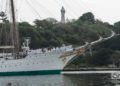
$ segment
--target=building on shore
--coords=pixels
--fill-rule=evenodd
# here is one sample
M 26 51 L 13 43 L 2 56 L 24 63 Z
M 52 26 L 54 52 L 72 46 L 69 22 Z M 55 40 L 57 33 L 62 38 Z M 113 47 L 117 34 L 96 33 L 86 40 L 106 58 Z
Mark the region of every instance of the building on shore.
M 65 23 L 65 9 L 62 5 L 61 12 L 61 23 Z

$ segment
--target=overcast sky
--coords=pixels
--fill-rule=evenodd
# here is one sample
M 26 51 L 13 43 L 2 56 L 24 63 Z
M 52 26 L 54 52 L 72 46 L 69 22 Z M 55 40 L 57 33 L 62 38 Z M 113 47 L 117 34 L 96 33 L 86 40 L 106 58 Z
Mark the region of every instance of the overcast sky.
M 71 19 L 76 19 L 82 15 L 83 13 L 88 12 L 92 12 L 95 16 L 96 18 L 101 20 L 105 22 L 108 22 L 112 24 L 115 22 L 120 21 L 120 0 L 14 0 L 17 1 L 16 3 L 18 11 L 18 19 L 22 21 L 27 20 L 31 22 L 32 21 L 35 19 L 43 19 L 48 17 L 52 17 L 58 20 L 60 20 L 60 10 L 63 4 L 64 8 L 65 6 L 66 12 L 66 18 Z

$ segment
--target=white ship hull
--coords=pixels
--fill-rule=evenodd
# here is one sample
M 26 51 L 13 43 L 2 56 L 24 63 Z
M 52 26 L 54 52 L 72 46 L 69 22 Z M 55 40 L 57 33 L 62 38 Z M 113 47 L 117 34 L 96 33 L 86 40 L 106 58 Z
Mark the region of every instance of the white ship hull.
M 35 51 L 33 51 L 26 56 L 26 58 L 13 60 L 6 60 L 3 58 L 0 59 L 0 75 L 4 76 L 7 75 L 7 76 L 10 75 L 30 75 L 45 74 L 60 74 L 60 73 L 64 66 L 64 64 L 60 58 L 60 56 L 66 51 L 60 51 L 60 50 L 58 51 L 54 50 L 50 52 L 46 52 L 44 53 L 38 52 L 34 50 Z

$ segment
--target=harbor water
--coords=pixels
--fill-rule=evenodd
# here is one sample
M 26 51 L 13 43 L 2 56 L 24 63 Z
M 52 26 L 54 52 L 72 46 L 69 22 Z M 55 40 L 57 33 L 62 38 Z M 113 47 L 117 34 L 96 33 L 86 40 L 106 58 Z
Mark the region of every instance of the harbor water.
M 105 75 L 107 74 L 93 74 L 85 75 L 87 74 L 83 74 L 81 75 L 47 75 L 31 76 L 22 76 L 6 77 L 0 77 L 0 86 L 120 86 L 119 83 L 116 82 L 116 80 L 112 80 L 110 75 L 109 74 Z

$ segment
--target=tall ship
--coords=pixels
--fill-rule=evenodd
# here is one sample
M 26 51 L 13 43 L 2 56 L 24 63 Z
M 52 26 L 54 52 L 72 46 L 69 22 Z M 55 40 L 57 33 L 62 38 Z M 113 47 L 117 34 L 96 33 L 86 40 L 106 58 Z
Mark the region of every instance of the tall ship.
M 9 37 L 7 40 L 5 38 L 5 41 L 10 41 L 8 40 L 12 41 L 7 45 L 7 44 L 4 45 L 3 43 L 0 47 L 0 74 L 1 76 L 18 75 L 29 75 L 46 74 L 56 74 L 60 73 L 64 66 L 64 59 L 59 58 L 62 56 L 67 52 L 69 52 L 73 51 L 72 45 L 67 46 L 63 45 L 63 46 L 51 49 L 52 50 L 44 49 L 45 50 L 41 49 L 31 50 L 29 47 L 29 37 L 27 38 L 26 39 L 22 46 L 19 41 L 19 33 L 18 28 L 16 22 L 16 17 L 14 4 L 14 0 L 9 0 L 11 17 L 11 27 L 9 31 L 10 32 Z M 3 16 L 1 20 L 3 23 L 5 19 Z M 67 57 L 72 57 L 76 55 L 74 54 L 70 55 Z M 2 12 L 0 14 L 2 16 L 6 15 Z M 63 20 L 62 20 L 63 22 L 65 21 Z
M 63 44 L 61 47 L 59 47 L 48 49 L 47 48 L 41 49 L 31 50 L 29 47 L 30 42 L 30 38 L 28 37 L 25 38 L 25 42 L 22 44 L 20 43 L 19 36 L 19 32 L 16 21 L 16 12 L 14 4 L 15 4 L 14 1 L 16 0 L 6 0 L 9 1 L 10 12 L 10 17 L 11 21 L 10 22 L 10 27 L 12 27 L 8 30 L 6 31 L 9 32 L 6 37 L 2 37 L 2 29 L 0 32 L 0 40 L 1 38 L 3 42 L 0 41 L 0 76 L 4 76 L 19 75 L 35 75 L 52 74 L 60 74 L 61 72 L 68 63 L 75 57 L 81 54 L 85 54 L 84 53 L 86 50 L 86 48 L 99 42 L 107 40 L 111 38 L 116 34 L 112 31 L 112 33 L 110 37 L 104 38 L 101 37 L 97 40 L 90 43 L 86 42 L 85 45 L 80 46 L 75 48 L 72 47 L 72 45 L 67 45 L 67 46 Z M 61 23 L 65 23 L 65 11 L 64 7 L 62 7 L 61 12 Z M 2 22 L 9 22 L 5 20 L 7 19 L 6 18 L 4 12 L 0 12 L 1 19 L 0 20 Z M 1 26 L 0 28 L 2 28 Z M 83 72 L 85 72 L 84 70 Z M 6 32 L 5 33 L 6 35 Z M 5 42 L 6 41 L 8 42 Z

